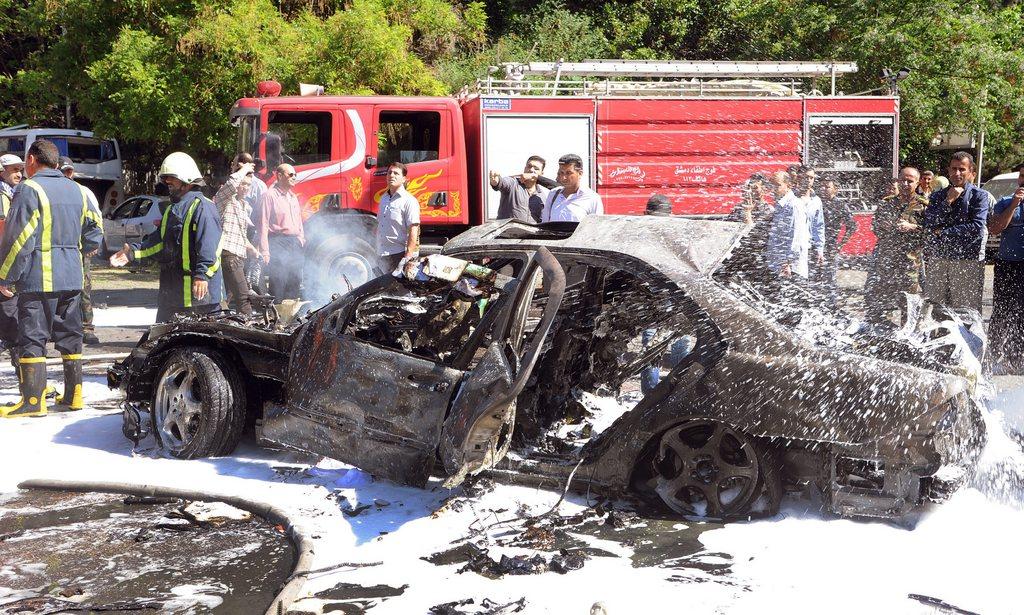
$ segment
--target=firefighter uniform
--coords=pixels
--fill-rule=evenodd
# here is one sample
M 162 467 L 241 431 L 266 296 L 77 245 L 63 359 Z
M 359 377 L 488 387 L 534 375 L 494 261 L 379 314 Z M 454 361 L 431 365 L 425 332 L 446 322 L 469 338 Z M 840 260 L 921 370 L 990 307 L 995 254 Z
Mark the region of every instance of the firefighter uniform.
M 16 350 L 18 333 L 18 323 L 17 318 L 18 306 L 17 297 L 8 298 L 0 295 L 0 344 L 10 352 L 12 363 L 17 371 L 18 365 Z M 0 236 L 2 236 L 3 226 L 9 213 L 12 202 L 11 197 L 4 192 L 0 191 Z
M 160 281 L 156 322 L 166 322 L 176 313 L 203 313 L 218 310 L 223 296 L 223 282 L 220 268 L 221 230 L 218 212 L 213 203 L 197 190 L 191 190 L 179 200 L 168 205 L 164 211 L 159 228 L 145 237 L 140 244 L 131 244 L 128 256 L 131 261 L 153 256 L 160 265 Z M 201 300 L 192 295 L 192 284 L 195 279 L 208 280 L 208 294 Z
M 46 415 L 46 342 L 51 339 L 64 360 L 65 394 L 57 402 L 71 410 L 82 408 L 81 382 L 82 327 L 79 301 L 83 280 L 81 250 L 90 251 L 97 248 L 102 238 L 102 230 L 90 213 L 87 194 L 82 188 L 55 169 L 44 168 L 18 185 L 0 243 L 0 285 L 17 286 L 19 333 L 18 340 L 20 399 L 16 404 L 0 407 L 0 417 Z

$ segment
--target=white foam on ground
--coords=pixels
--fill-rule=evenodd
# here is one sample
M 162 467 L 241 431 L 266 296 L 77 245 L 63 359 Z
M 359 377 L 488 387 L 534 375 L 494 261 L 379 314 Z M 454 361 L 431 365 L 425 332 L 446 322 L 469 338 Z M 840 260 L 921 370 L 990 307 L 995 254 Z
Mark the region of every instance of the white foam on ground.
M 534 515 L 546 511 L 559 498 L 556 492 L 503 485 L 456 510 L 449 506 L 433 516 L 449 493 L 435 481 L 422 490 L 379 481 L 347 465 L 327 460 L 312 471 L 293 454 L 266 450 L 245 442 L 232 457 L 183 461 L 159 455 L 131 457 L 131 445 L 121 434 L 120 414 L 87 409 L 78 413 L 0 421 L 0 450 L 10 462 L 0 474 L 0 493 L 12 491 L 20 481 L 32 478 L 138 483 L 183 488 L 201 488 L 270 503 L 289 511 L 306 534 L 316 536 L 314 569 L 346 562 L 368 564 L 312 576 L 307 588 L 316 592 L 341 582 L 368 585 L 410 586 L 401 596 L 379 602 L 373 613 L 422 613 L 435 604 L 471 598 L 510 602 L 526 596 L 528 613 L 585 614 L 599 600 L 612 615 L 652 612 L 721 613 L 933 613 L 906 595 L 921 593 L 982 614 L 1019 611 L 1019 559 L 1024 550 L 1024 513 L 1017 507 L 996 502 L 973 489 L 962 490 L 944 505 L 930 508 L 913 531 L 882 523 L 823 518 L 803 500 L 789 502 L 777 518 L 751 523 L 738 523 L 700 535 L 706 551 L 733 563 L 728 575 L 657 567 L 634 568 L 630 559 L 631 546 L 590 537 L 585 540 L 617 556 L 590 558 L 581 570 L 491 580 L 471 572 L 457 573 L 462 564 L 437 566 L 420 559 L 456 545 L 474 527 L 513 517 L 521 506 Z M 218 588 L 183 588 L 181 599 L 200 603 L 218 601 Z M 86 391 L 87 404 L 119 397 L 90 378 Z M 332 492 L 354 504 L 380 502 L 355 517 L 345 516 Z M 578 513 L 588 505 L 584 495 L 570 495 L 560 508 L 562 514 Z M 494 545 L 499 529 L 489 533 L 494 555 L 519 552 Z M 9 399 L 15 393 L 11 378 L 1 392 Z M 1004 398 L 1011 401 L 1024 391 L 1010 392 Z

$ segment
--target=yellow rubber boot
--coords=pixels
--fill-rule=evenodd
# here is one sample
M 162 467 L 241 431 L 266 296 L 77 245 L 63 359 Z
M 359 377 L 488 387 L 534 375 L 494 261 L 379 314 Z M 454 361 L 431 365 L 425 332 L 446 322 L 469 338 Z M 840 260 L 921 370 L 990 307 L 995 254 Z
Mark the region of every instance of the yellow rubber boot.
M 64 375 L 64 394 L 56 398 L 55 411 L 74 411 L 83 409 L 82 382 L 82 362 L 80 353 L 73 355 L 62 355 Z
M 21 399 L 14 404 L 0 406 L 0 417 L 11 418 L 43 416 L 47 415 L 47 405 L 44 393 L 46 386 L 46 368 L 45 357 L 22 357 L 20 361 L 19 381 L 21 393 Z

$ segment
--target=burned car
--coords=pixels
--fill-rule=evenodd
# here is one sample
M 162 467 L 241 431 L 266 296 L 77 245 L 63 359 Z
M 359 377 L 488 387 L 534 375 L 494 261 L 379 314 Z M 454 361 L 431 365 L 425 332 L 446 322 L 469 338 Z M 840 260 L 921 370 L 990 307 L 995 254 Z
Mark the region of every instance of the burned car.
M 826 302 L 814 306 L 813 292 L 762 275 L 748 228 L 734 223 L 673 218 L 601 216 L 570 224 L 531 225 L 513 221 L 495 222 L 466 231 L 443 247 L 455 275 L 424 275 L 414 282 L 388 276 L 373 281 L 315 311 L 290 331 L 240 323 L 234 315 L 212 316 L 155 326 L 128 358 L 110 369 L 110 382 L 127 390 L 127 414 L 148 409 L 157 437 L 178 456 L 227 454 L 237 441 L 248 406 L 256 415 L 256 433 L 262 442 L 324 454 L 400 482 L 423 486 L 430 474 L 444 473 L 450 486 L 470 473 L 488 469 L 510 480 L 648 497 L 681 514 L 724 518 L 776 511 L 784 488 L 812 491 L 829 511 L 852 516 L 900 517 L 927 499 L 941 499 L 969 477 L 985 437 L 981 411 L 972 394 L 979 368 L 969 338 L 977 326 L 938 306 L 917 304 L 902 328 L 887 332 L 861 327 Z M 634 381 L 638 373 L 658 363 L 668 347 L 685 336 L 691 348 L 646 396 L 575 447 L 544 446 L 578 410 L 580 391 L 614 392 Z

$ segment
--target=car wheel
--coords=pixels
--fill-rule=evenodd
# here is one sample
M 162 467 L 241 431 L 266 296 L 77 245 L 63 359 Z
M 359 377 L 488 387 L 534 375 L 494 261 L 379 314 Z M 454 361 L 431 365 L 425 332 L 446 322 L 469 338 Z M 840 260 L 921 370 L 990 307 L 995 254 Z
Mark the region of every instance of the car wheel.
M 760 512 L 771 516 L 777 512 L 782 489 L 778 464 L 773 453 L 758 441 L 740 431 L 714 420 L 698 419 L 684 422 L 669 429 L 662 434 L 650 458 L 654 490 L 667 507 L 680 515 L 719 518 L 748 516 L 760 507 Z
M 362 238 L 350 235 L 329 237 L 320 242 L 309 252 L 306 268 L 307 272 L 305 293 L 306 297 L 317 302 L 324 302 L 336 293 L 343 294 L 382 274 L 379 259 L 374 248 Z
M 244 384 L 236 369 L 216 351 L 197 347 L 184 347 L 171 352 L 158 370 L 152 405 L 154 430 L 161 444 L 175 457 L 189 459 L 230 454 L 238 444 L 245 421 L 245 399 Z

